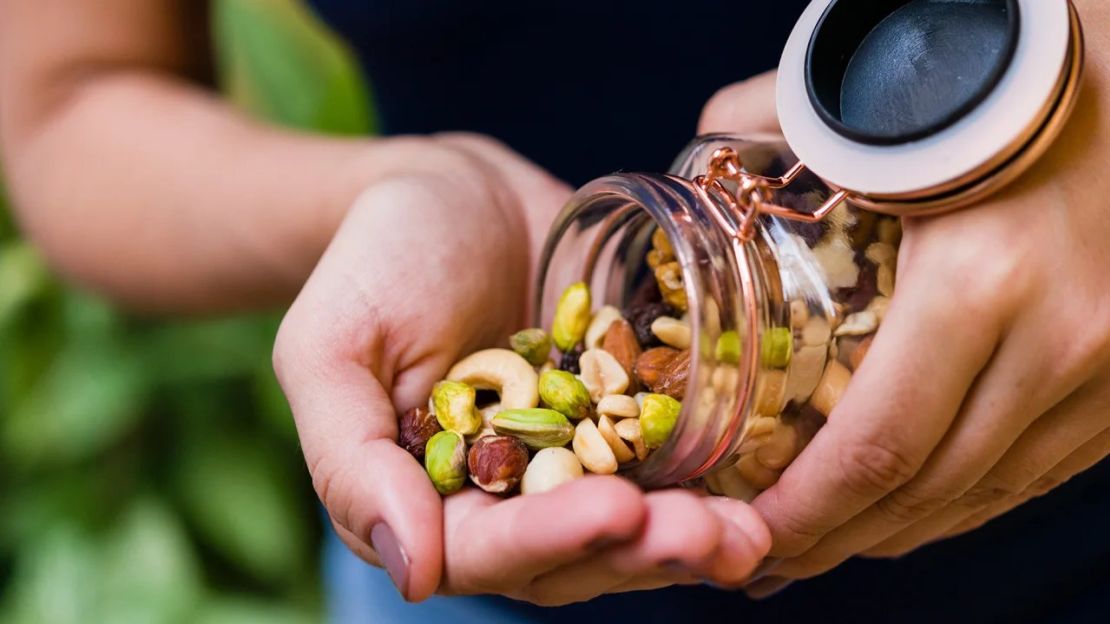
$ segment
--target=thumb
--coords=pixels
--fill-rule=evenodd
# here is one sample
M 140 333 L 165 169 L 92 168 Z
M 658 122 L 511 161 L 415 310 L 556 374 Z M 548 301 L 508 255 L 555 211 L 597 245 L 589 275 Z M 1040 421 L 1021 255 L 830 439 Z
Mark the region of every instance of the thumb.
M 782 134 L 778 122 L 775 97 L 777 71 L 771 71 L 725 87 L 711 97 L 703 109 L 698 128 L 698 134 L 725 133 L 742 133 L 746 134 L 767 133 Z
M 409 601 L 424 600 L 438 588 L 441 579 L 443 544 L 442 502 L 416 459 L 396 445 L 397 417 L 385 389 L 364 365 L 354 361 L 333 361 L 320 346 L 297 335 L 296 318 L 287 317 L 274 348 L 275 370 L 292 409 L 315 490 L 347 545 L 368 562 L 385 567 L 402 596 Z

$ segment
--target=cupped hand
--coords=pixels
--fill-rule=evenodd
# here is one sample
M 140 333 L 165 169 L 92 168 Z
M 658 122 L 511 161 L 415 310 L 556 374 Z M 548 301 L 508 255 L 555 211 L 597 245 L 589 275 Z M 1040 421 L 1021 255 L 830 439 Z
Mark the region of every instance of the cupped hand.
M 478 137 L 454 135 L 428 139 L 422 167 L 372 186 L 358 199 L 283 322 L 274 351 L 275 368 L 293 411 L 315 487 L 342 541 L 366 561 L 386 567 L 401 593 L 409 600 L 422 600 L 434 592 L 453 594 L 497 593 L 541 604 L 565 604 L 605 593 L 708 580 L 726 585 L 744 581 L 771 544 L 765 526 L 751 508 L 738 502 L 677 491 L 644 494 L 620 477 L 587 477 L 543 494 L 505 500 L 471 488 L 441 500 L 418 461 L 397 445 L 397 413 L 425 403 L 431 387 L 457 359 L 482 347 L 502 344 L 510 333 L 525 324 L 533 268 L 549 224 L 570 190 L 496 143 Z
M 905 219 L 894 299 L 866 359 L 824 427 L 777 483 L 752 503 L 770 525 L 773 537 L 772 556 L 749 591 L 757 596 L 777 590 L 789 580 L 821 574 L 854 555 L 891 557 L 975 528 L 1034 497 L 1043 495 L 1110 454 L 1110 222 L 1106 209 L 1110 180 L 1103 172 L 1110 157 L 1108 121 L 1100 109 L 1103 70 L 1093 68 L 1075 117 L 1047 156 L 1017 182 L 980 206 L 932 218 Z M 703 132 L 766 130 L 774 126 L 772 74 L 721 91 L 703 114 Z

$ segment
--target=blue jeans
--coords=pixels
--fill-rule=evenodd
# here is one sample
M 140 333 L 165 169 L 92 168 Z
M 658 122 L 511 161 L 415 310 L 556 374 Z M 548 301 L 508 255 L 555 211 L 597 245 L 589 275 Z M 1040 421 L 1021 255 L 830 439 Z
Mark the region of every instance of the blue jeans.
M 503 624 L 526 622 L 681 622 L 811 622 L 822 624 L 837 622 L 943 622 L 949 624 L 964 622 L 1110 622 L 1110 460 L 1101 465 L 1076 478 L 1048 496 L 1038 499 L 970 534 L 921 549 L 897 561 L 854 559 L 822 577 L 797 583 L 771 598 L 755 603 L 742 594 L 704 587 L 683 587 L 602 597 L 584 604 L 544 609 L 499 597 L 434 597 L 417 605 L 401 600 L 385 573 L 360 561 L 329 531 L 323 558 L 330 622 L 340 623 Z

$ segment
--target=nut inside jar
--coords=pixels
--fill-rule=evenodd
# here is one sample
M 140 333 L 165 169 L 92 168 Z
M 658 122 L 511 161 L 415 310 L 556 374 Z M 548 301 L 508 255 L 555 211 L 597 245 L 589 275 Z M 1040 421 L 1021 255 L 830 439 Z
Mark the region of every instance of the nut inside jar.
M 733 464 L 706 474 L 704 481 L 709 491 L 748 500 L 777 482 L 782 473 L 812 439 L 836 406 L 856 370 L 861 366 L 873 338 L 881 324 L 894 287 L 901 230 L 899 219 L 865 212 L 841 204 L 819 227 L 796 227 L 790 223 L 777 223 L 777 250 L 784 283 L 784 313 L 779 322 L 764 328 L 752 414 L 746 423 Z M 799 294 L 804 291 L 790 286 L 792 274 L 805 275 L 815 270 L 829 297 L 824 301 L 815 301 Z M 791 290 L 800 293 L 791 299 Z
M 895 286 L 901 227 L 898 219 L 860 211 L 839 200 L 844 197 L 808 173 L 790 177 L 788 187 L 769 184 L 795 170 L 795 159 L 781 138 L 712 136 L 694 142 L 668 176 L 620 174 L 597 180 L 580 190 L 554 228 L 542 261 L 540 301 L 550 306 L 569 282 L 588 282 L 601 310 L 620 311 L 640 350 L 635 356 L 617 356 L 626 370 L 631 361 L 631 385 L 682 400 L 683 409 L 665 443 L 650 450 L 639 437 L 641 459 L 621 466 L 622 472 L 648 488 L 686 482 L 747 500 L 774 484 L 832 413 L 882 322 Z M 736 167 L 720 167 L 720 153 L 737 155 Z M 582 349 L 597 347 L 601 333 L 594 328 Z M 607 415 L 615 430 L 623 427 L 617 418 Z M 768 203 L 776 210 L 757 210 Z

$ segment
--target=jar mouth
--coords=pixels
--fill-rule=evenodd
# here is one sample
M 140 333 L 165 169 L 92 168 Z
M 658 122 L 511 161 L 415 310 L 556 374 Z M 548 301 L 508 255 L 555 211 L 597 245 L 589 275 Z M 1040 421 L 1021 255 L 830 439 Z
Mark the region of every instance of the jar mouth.
M 669 439 L 644 459 L 622 468 L 621 474 L 648 488 L 669 486 L 699 477 L 737 446 L 743 423 L 740 413 L 754 384 L 758 348 L 751 336 L 758 336 L 757 313 L 737 303 L 755 304 L 758 286 L 745 245 L 724 235 L 719 219 L 733 219 L 708 208 L 713 202 L 699 186 L 682 177 L 652 174 L 618 174 L 597 179 L 579 190 L 557 218 L 541 259 L 540 284 L 534 308 L 536 324 L 547 327 L 559 293 L 569 284 L 583 280 L 595 295 L 596 303 L 613 305 L 625 310 L 654 285 L 654 276 L 645 261 L 655 227 L 661 228 L 669 240 L 682 273 L 691 333 L 690 366 L 680 416 Z M 722 361 L 722 345 L 734 340 L 737 350 Z

